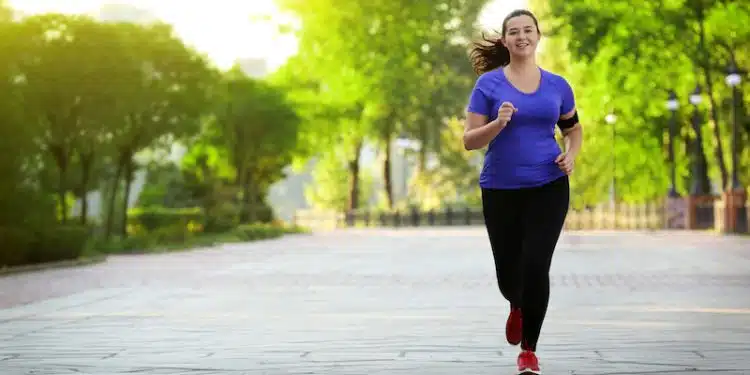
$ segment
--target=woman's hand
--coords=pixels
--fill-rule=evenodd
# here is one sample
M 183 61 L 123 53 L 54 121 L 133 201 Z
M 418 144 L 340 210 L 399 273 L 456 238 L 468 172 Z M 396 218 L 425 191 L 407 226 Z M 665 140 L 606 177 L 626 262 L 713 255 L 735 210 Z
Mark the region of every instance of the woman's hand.
M 508 102 L 503 102 L 498 110 L 497 120 L 500 124 L 501 127 L 505 127 L 511 119 L 513 114 L 518 111 L 517 110 L 512 103 Z
M 573 172 L 575 163 L 575 157 L 569 153 L 563 152 L 557 157 L 555 161 L 559 168 L 568 175 L 569 175 Z

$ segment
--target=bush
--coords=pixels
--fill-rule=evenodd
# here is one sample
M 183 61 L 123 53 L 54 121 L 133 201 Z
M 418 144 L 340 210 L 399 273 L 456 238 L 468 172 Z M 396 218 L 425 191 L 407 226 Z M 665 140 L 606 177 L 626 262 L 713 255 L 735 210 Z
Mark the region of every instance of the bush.
M 27 259 L 29 250 L 33 241 L 33 234 L 30 232 L 19 228 L 7 227 L 0 227 L 0 267 L 9 266 L 16 266 L 25 264 Z
M 90 245 L 93 251 L 101 253 L 136 253 L 185 249 L 206 246 L 212 246 L 219 243 L 246 242 L 276 238 L 288 233 L 301 233 L 306 231 L 298 227 L 288 227 L 278 224 L 268 224 L 258 223 L 239 226 L 230 231 L 222 233 L 193 233 L 188 228 L 181 226 L 176 226 L 160 228 L 151 232 L 144 232 L 124 238 L 114 238 L 106 242 L 100 242 Z
M 2 246 L 0 252 L 0 266 L 13 266 L 76 259 L 83 255 L 88 239 L 88 228 L 75 225 L 63 225 L 37 229 L 5 227 L 0 228 L 0 242 Z
M 90 243 L 89 248 L 92 253 L 101 254 L 113 254 L 134 253 L 149 249 L 153 246 L 153 241 L 147 234 L 139 234 L 124 238 L 120 237 L 115 237 L 108 240 L 101 238 L 96 239 Z
M 192 224 L 201 227 L 205 225 L 206 218 L 203 212 L 200 208 L 190 208 L 174 209 L 154 206 L 152 207 L 137 208 L 130 210 L 128 217 L 129 219 L 129 224 L 137 228 L 141 228 L 148 232 L 151 232 L 160 228 L 179 226 L 187 227 Z
M 251 224 L 241 225 L 235 229 L 235 233 L 239 238 L 240 240 L 247 241 L 251 241 L 265 239 L 276 238 L 289 233 L 302 233 L 306 231 L 298 227 L 287 227 L 280 224 L 275 224 L 255 223 Z
M 208 214 L 206 220 L 205 231 L 211 233 L 220 233 L 232 230 L 237 224 L 239 216 L 239 209 L 237 205 L 231 202 L 224 202 L 212 208 L 210 214 Z
M 35 237 L 29 250 L 27 261 L 29 263 L 38 263 L 77 259 L 83 254 L 89 235 L 89 231 L 87 227 L 78 225 L 62 225 L 35 231 Z
M 159 228 L 148 234 L 148 237 L 156 244 L 181 244 L 187 242 L 192 235 L 187 226 L 179 225 L 173 225 L 171 226 Z
M 239 226 L 234 230 L 236 234 L 242 241 L 250 241 L 264 239 L 275 238 L 284 234 L 283 228 L 267 224 L 262 224 L 258 223 L 256 224 L 247 224 Z

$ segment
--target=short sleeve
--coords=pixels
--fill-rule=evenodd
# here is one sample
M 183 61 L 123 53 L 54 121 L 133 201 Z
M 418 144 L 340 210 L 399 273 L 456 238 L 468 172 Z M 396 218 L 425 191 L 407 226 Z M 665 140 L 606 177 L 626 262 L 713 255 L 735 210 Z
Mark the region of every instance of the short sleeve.
M 575 96 L 571 86 L 564 78 L 560 78 L 560 87 L 562 99 L 561 101 L 560 114 L 566 114 L 576 107 Z
M 484 115 L 489 117 L 491 113 L 491 101 L 489 96 L 486 91 L 486 89 L 482 83 L 485 82 L 480 78 L 475 85 L 471 93 L 467 109 L 470 112 L 479 114 Z

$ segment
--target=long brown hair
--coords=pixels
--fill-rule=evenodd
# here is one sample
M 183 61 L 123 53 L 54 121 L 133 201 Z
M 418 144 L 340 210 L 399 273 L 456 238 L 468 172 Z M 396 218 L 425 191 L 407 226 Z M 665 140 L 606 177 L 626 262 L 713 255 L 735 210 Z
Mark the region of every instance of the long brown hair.
M 470 54 L 470 59 L 475 73 L 479 75 L 497 68 L 507 66 L 510 62 L 510 52 L 502 43 L 501 38 L 489 39 L 482 33 L 481 42 L 474 42 Z M 506 16 L 502 23 L 501 36 L 504 36 L 507 30 L 507 23 L 512 18 L 524 15 L 529 16 L 533 21 L 539 33 L 539 27 L 537 17 L 531 12 L 524 9 L 519 9 L 513 11 Z

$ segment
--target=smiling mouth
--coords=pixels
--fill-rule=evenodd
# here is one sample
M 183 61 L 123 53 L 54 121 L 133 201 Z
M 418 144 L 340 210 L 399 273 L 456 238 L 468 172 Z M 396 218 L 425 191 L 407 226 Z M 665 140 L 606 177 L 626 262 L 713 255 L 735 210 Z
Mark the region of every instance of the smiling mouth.
M 515 45 L 519 48 L 524 48 L 530 45 L 528 44 L 530 43 L 520 43 Z

